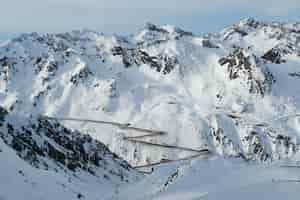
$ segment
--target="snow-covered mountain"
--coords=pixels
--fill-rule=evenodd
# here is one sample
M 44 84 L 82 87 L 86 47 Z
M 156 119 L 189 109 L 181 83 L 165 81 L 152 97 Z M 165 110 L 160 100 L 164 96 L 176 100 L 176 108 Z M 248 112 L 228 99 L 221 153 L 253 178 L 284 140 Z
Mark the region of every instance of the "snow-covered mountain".
M 51 122 L 46 119 L 40 118 L 34 121 L 10 114 L 4 109 L 0 107 L 0 141 L 1 179 L 0 183 L 1 187 L 0 195 L 1 199 L 23 199 L 25 197 L 31 199 L 51 199 L 55 198 L 80 199 L 86 198 L 91 199 L 101 199 L 103 195 L 114 191 L 117 186 L 137 181 L 140 176 L 128 163 L 109 151 L 105 145 L 93 139 L 88 135 L 83 135 L 76 131 L 72 131 L 55 122 Z M 18 188 L 21 189 L 17 192 L 13 191 Z
M 61 126 L 42 116 L 65 118 L 76 118 L 117 122 L 130 126 L 163 131 L 168 133 L 156 137 L 142 138 L 146 142 L 180 146 L 198 150 L 207 149 L 214 155 L 226 158 L 234 157 L 249 161 L 270 162 L 286 159 L 293 160 L 299 149 L 300 123 L 298 116 L 300 105 L 300 23 L 261 22 L 247 18 L 217 33 L 200 36 L 170 25 L 158 26 L 149 23 L 139 32 L 130 36 L 108 35 L 87 30 L 58 34 L 24 34 L 0 46 L 0 105 L 10 113 L 10 120 L 27 119 L 27 125 L 20 125 L 24 130 L 4 135 L 2 141 L 12 147 L 11 135 L 20 135 L 28 137 L 26 129 L 38 132 L 37 127 L 42 126 L 43 135 L 33 139 L 38 148 L 44 148 L 45 143 L 50 144 L 57 139 L 55 133 L 59 137 L 70 134 L 76 139 L 71 142 L 79 143 L 76 149 L 87 141 L 92 141 L 92 146 L 99 145 L 108 152 L 110 150 L 133 166 L 156 162 L 165 159 L 177 159 L 191 154 L 191 152 L 148 146 L 123 139 L 124 137 L 139 136 L 140 132 L 135 130 L 118 128 L 114 126 L 84 122 L 59 121 L 69 130 L 61 133 Z M 77 164 L 89 174 L 87 165 L 98 168 L 82 157 Z M 39 164 L 29 161 L 36 167 L 52 166 L 38 157 Z M 111 161 L 117 166 L 121 169 L 124 161 Z M 83 136 L 68 129 L 77 130 L 90 136 Z M 65 168 L 70 163 L 76 157 L 66 161 Z M 54 136 L 48 129 L 56 129 Z M 98 143 L 95 139 L 105 144 L 109 149 Z M 132 170 L 126 177 L 137 173 Z M 17 126 L 20 121 L 15 121 L 12 125 Z M 64 148 L 68 144 L 57 143 Z M 47 151 L 47 159 L 53 155 Z M 57 170 L 58 164 L 50 169 Z M 20 157 L 28 161 L 22 153 Z

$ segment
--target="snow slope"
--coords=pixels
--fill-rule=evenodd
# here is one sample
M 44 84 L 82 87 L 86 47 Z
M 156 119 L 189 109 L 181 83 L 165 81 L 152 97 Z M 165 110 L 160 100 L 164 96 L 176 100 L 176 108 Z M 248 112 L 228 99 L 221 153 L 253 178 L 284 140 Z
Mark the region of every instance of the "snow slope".
M 299 122 L 300 96 L 298 84 L 300 80 L 300 23 L 262 22 L 251 19 L 245 19 L 217 33 L 199 36 L 170 25 L 160 26 L 148 24 L 139 32 L 127 37 L 116 35 L 106 35 L 88 30 L 57 34 L 26 34 L 0 45 L 0 105 L 19 118 L 36 120 L 44 116 L 89 119 L 117 122 L 134 127 L 165 131 L 165 135 L 142 138 L 145 142 L 182 146 L 196 150 L 207 149 L 218 158 L 212 165 L 220 165 L 220 171 L 227 163 L 226 159 L 242 159 L 248 162 L 276 163 L 285 160 L 296 161 L 299 148 L 300 126 Z M 69 128 L 78 130 L 105 144 L 108 148 L 133 166 L 147 164 L 163 160 L 183 158 L 194 154 L 188 151 L 149 146 L 134 142 L 124 140 L 124 136 L 140 136 L 141 132 L 109 125 L 81 122 L 59 121 Z M 228 161 L 231 169 L 237 167 L 240 174 L 248 170 L 250 175 L 257 170 L 267 174 L 268 169 L 261 169 L 260 165 L 248 168 L 240 164 L 235 165 Z M 252 191 L 252 183 L 265 184 L 263 176 L 262 179 L 250 179 L 245 192 Z M 270 175 L 266 175 L 268 181 L 273 173 L 281 173 L 281 169 L 270 170 Z M 224 180 L 230 179 L 233 172 L 229 170 Z M 267 192 L 271 187 L 268 182 L 265 187 Z M 205 170 L 209 170 L 207 164 L 203 164 Z M 203 193 L 214 190 L 208 185 L 208 190 Z M 216 178 L 217 174 L 212 173 L 212 179 Z M 255 185 L 253 191 L 260 190 Z
M 78 133 L 67 129 L 55 122 L 50 122 L 44 119 L 39 119 L 36 123 L 35 119 L 27 119 L 5 112 L 0 107 L 0 159 L 1 163 L 0 170 L 0 198 L 4 200 L 9 199 L 51 199 L 55 198 L 60 199 L 100 199 L 108 193 L 113 193 L 120 186 L 137 181 L 142 175 L 133 170 L 128 163 L 122 160 L 112 153 L 101 143 L 94 140 L 89 136 Z
M 187 161 L 179 163 L 163 165 L 156 169 L 152 175 L 137 183 L 124 188 L 116 195 L 107 199 L 123 200 L 127 199 L 134 200 L 146 199 L 165 200 L 173 199 L 175 200 L 216 199 L 244 199 L 248 200 L 257 199 L 284 199 L 295 200 L 299 198 L 299 167 L 292 168 L 288 166 L 299 166 L 299 163 L 283 161 L 285 162 L 270 164 L 264 164 L 246 163 L 240 160 L 224 159 L 219 157 L 214 159 L 204 160 L 195 160 L 191 162 Z M 144 192 L 138 193 L 135 191 L 142 191 Z
M 108 192 L 114 192 L 116 186 L 108 181 L 102 180 L 87 173 L 78 174 L 80 177 L 63 172 L 46 171 L 37 169 L 33 167 L 23 160 L 18 157 L 14 151 L 4 144 L 2 140 L 0 140 L 0 144 L 1 150 L 0 155 L 1 167 L 0 165 L 1 174 L 0 172 L 1 183 L 0 198 L 4 200 L 19 199 L 44 199 L 42 200 L 51 199 L 102 199 L 102 196 Z

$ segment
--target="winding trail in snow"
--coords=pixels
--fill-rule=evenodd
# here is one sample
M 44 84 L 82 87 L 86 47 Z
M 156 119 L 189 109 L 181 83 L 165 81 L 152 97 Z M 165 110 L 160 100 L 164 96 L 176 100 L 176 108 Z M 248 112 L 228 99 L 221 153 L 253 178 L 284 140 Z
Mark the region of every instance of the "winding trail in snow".
M 92 123 L 105 124 L 109 125 L 116 126 L 120 129 L 125 130 L 132 130 L 136 131 L 152 133 L 152 134 L 159 135 L 167 134 L 167 132 L 155 130 L 142 128 L 135 127 L 131 127 L 130 124 L 126 123 L 113 122 L 109 121 L 95 120 L 88 119 L 72 118 L 61 118 L 44 116 L 42 117 L 49 120 L 66 121 L 70 121 L 85 122 Z
M 167 163 L 182 161 L 189 160 L 201 157 L 202 156 L 204 156 L 204 154 L 200 153 L 198 154 L 197 154 L 189 156 L 186 157 L 173 160 L 163 160 L 159 162 L 152 163 L 144 165 L 137 166 L 133 167 L 135 169 L 144 168 L 156 166 L 161 165 Z
M 187 151 L 201 153 L 205 153 L 210 154 L 211 152 L 207 149 L 203 149 L 197 150 L 199 149 L 194 149 L 186 147 L 173 145 L 165 144 L 155 143 L 144 141 L 133 139 L 126 139 L 126 140 L 131 142 L 140 143 L 144 145 L 155 146 L 163 148 L 175 149 Z

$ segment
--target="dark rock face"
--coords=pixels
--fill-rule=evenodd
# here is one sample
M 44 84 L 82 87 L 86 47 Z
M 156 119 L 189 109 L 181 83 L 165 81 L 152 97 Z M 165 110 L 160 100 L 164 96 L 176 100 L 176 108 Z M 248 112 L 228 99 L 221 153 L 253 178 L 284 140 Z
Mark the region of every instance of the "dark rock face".
M 184 37 L 189 37 L 193 36 L 193 33 L 182 29 L 177 27 L 165 27 L 163 26 L 161 27 L 151 23 L 147 23 L 145 27 L 142 32 L 143 37 L 139 37 L 139 38 L 136 44 L 137 47 L 142 48 L 148 47 L 165 43 L 172 40 L 179 40 Z
M 234 31 L 235 32 L 239 34 L 243 37 L 248 35 L 249 34 L 245 31 L 241 29 L 237 28 L 235 28 Z
M 34 62 L 35 68 L 34 66 L 36 75 L 37 74 L 43 70 L 45 70 L 49 75 L 54 76 L 56 71 L 57 71 L 58 67 L 58 62 L 50 59 L 49 58 L 48 56 L 43 56 L 45 57 L 37 57 L 35 60 L 35 64 Z
M 0 106 L 0 127 L 3 125 L 5 118 L 8 113 L 5 109 Z
M 210 136 L 212 139 L 213 144 L 216 148 L 216 150 L 222 153 L 225 157 L 240 157 L 247 161 L 256 161 L 263 162 L 283 159 L 291 157 L 297 153 L 297 139 L 289 136 L 283 135 L 278 131 L 272 128 L 268 124 L 260 125 L 248 125 L 248 129 L 245 135 L 238 138 L 239 142 L 238 143 L 232 134 L 233 130 L 238 130 L 242 128 L 246 122 L 241 118 L 232 118 L 226 122 L 226 126 L 221 125 L 224 121 L 218 119 L 229 119 L 228 117 L 224 118 L 224 116 L 217 115 L 216 117 L 217 121 L 213 122 L 210 128 Z M 226 129 L 226 127 L 230 127 L 230 125 L 232 129 Z
M 276 132 L 276 131 L 267 128 L 259 128 L 255 130 L 257 131 L 252 131 L 246 136 L 243 139 L 244 144 L 248 146 L 249 147 L 249 151 L 247 153 L 248 158 L 254 160 L 265 161 L 280 160 L 280 159 L 289 157 L 293 155 L 297 152 L 297 146 L 295 142 L 296 141 L 293 141 L 291 137 L 282 135 L 282 134 Z M 268 138 L 271 143 L 275 144 L 275 149 L 272 154 L 270 144 L 268 144 L 264 138 Z
M 245 30 L 243 30 L 243 28 L 236 26 L 230 28 L 226 31 L 226 35 L 225 33 L 223 40 L 224 38 L 224 41 L 229 40 L 232 36 L 237 34 L 238 35 L 241 37 L 244 37 L 248 35 L 247 31 Z
M 218 46 L 214 44 L 208 39 L 203 39 L 202 44 L 203 47 L 210 48 L 220 48 Z
M 166 34 L 170 33 L 166 30 L 156 26 L 157 25 L 148 22 L 147 24 L 146 22 L 146 27 L 145 28 L 150 31 L 159 32 Z
M 161 54 L 154 56 L 149 55 L 146 50 L 140 49 L 141 48 L 132 49 L 124 48 L 120 46 L 116 47 L 114 47 L 111 51 L 114 56 L 121 56 L 122 58 L 123 63 L 125 67 L 129 67 L 133 65 L 138 65 L 146 64 L 157 71 L 157 72 L 161 72 L 165 75 L 171 72 L 175 67 L 175 66 L 179 64 L 178 59 L 174 56 L 170 56 L 166 54 Z
M 56 164 L 55 171 L 60 169 L 63 170 L 67 169 L 75 172 L 79 170 L 85 171 L 93 175 L 97 175 L 100 169 L 120 178 L 121 181 L 127 181 L 129 174 L 132 170 L 131 166 L 127 162 L 122 160 L 116 155 L 110 152 L 108 148 L 103 144 L 93 139 L 88 135 L 83 135 L 76 131 L 72 131 L 64 127 L 57 122 L 52 122 L 42 118 L 38 118 L 37 122 L 32 122 L 18 128 L 8 122 L 3 124 L 5 131 L 0 132 L 0 136 L 6 144 L 12 147 L 20 157 L 28 162 L 32 165 L 38 168 L 42 168 L 50 171 L 53 167 L 52 161 Z M 1 116 L 5 115 L 7 112 L 1 110 Z
M 90 69 L 86 66 L 77 73 L 73 75 L 72 76 L 70 80 L 74 85 L 79 85 L 77 84 L 85 82 L 86 78 L 87 80 L 89 76 L 94 74 L 89 70 Z
M 266 52 L 262 57 L 263 59 L 272 63 L 279 64 L 286 62 L 283 58 L 285 55 L 292 54 L 294 52 L 296 52 L 296 50 L 293 44 L 279 45 L 281 44 L 279 44 Z
M 120 46 L 116 46 L 118 47 L 115 47 L 111 50 L 114 57 L 115 56 L 120 56 L 122 57 L 122 61 L 125 67 L 127 67 L 127 68 L 134 64 L 137 64 L 133 58 L 135 54 L 135 49 L 127 49 Z
M 226 156 L 238 156 L 240 155 L 242 151 L 240 148 L 241 147 L 236 146 L 232 140 L 225 134 L 223 129 L 219 127 L 211 127 L 210 132 L 212 139 L 213 142 L 216 147 L 221 149 L 222 150 L 222 154 Z M 229 154 L 227 153 L 228 149 L 231 153 Z
M 10 76 L 15 72 L 16 72 L 15 66 L 17 63 L 17 59 L 14 57 L 9 57 L 5 56 L 1 58 L 0 59 L 0 77 L 2 76 L 5 81 L 7 81 L 9 80 L 9 76 Z
M 243 25 L 246 26 L 253 28 L 255 28 L 255 29 L 259 27 L 261 25 L 263 25 L 258 21 L 257 21 L 253 18 L 247 18 L 243 20 L 242 21 Z
M 252 55 L 248 56 L 247 57 L 243 49 L 237 47 L 228 57 L 224 57 L 219 60 L 219 64 L 222 66 L 227 66 L 227 70 L 229 74 L 229 78 L 232 80 L 239 78 L 244 78 L 248 87 L 250 93 L 254 93 L 259 94 L 263 96 L 265 93 L 269 91 L 271 87 L 275 80 L 271 73 L 266 67 L 262 66 L 256 56 Z M 256 73 L 260 73 L 263 74 L 263 78 L 258 77 Z
M 297 78 L 300 78 L 300 72 L 292 72 L 294 73 L 289 73 L 289 76 Z
M 272 154 L 267 151 L 267 144 L 265 144 L 263 138 L 262 140 L 262 135 L 257 132 L 253 131 L 248 134 L 250 135 L 245 136 L 243 139 L 244 144 L 249 147 L 249 149 L 245 156 L 248 160 L 251 160 L 266 161 L 272 158 Z
M 139 65 L 142 64 L 146 64 L 150 65 L 150 67 L 154 69 L 158 72 L 162 72 L 163 74 L 167 74 L 171 72 L 178 63 L 178 61 L 176 57 L 171 57 L 165 54 L 161 54 L 156 56 L 150 56 L 146 51 L 140 50 L 139 50 L 137 55 L 136 57 L 136 61 Z
M 280 64 L 283 62 L 284 62 L 281 57 L 282 57 L 280 53 L 281 52 L 276 49 L 277 48 L 272 48 L 272 49 L 266 52 L 262 57 L 264 59 L 269 61 L 273 63 Z
M 171 33 L 167 30 L 163 28 L 159 27 L 154 24 L 150 23 L 147 23 L 145 28 L 147 28 L 145 29 L 151 32 L 156 32 L 167 35 L 172 33 Z M 177 27 L 174 28 L 174 33 L 172 34 L 175 34 L 176 35 L 174 39 L 178 39 L 184 36 L 191 36 L 194 34 L 188 31 L 183 30 Z

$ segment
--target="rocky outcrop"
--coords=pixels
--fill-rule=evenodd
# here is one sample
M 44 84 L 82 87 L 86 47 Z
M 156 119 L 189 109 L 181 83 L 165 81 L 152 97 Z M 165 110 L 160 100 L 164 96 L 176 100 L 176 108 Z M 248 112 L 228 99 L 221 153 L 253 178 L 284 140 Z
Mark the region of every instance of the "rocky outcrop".
M 2 46 L 0 50 L 0 101 L 13 113 L 26 108 L 23 114 L 28 115 L 39 113 L 57 113 L 62 117 L 78 115 L 90 118 L 105 118 L 121 120 L 120 116 L 125 116 L 122 120 L 133 121 L 151 129 L 154 124 L 158 129 L 165 128 L 162 123 L 155 123 L 166 118 L 160 117 L 162 112 L 168 116 L 187 112 L 183 119 L 187 118 L 192 127 L 203 119 L 202 111 L 207 107 L 224 109 L 260 119 L 259 108 L 254 102 L 258 99 L 267 104 L 272 109 L 266 111 L 271 118 L 274 114 L 272 110 L 278 110 L 284 114 L 286 106 L 276 101 L 288 102 L 295 97 L 298 101 L 297 94 L 291 89 L 285 93 L 280 92 L 281 87 L 285 88 L 299 77 L 298 70 L 291 65 L 287 67 L 289 79 L 285 79 L 279 70 L 285 70 L 285 62 L 297 63 L 299 51 L 299 34 L 300 26 L 296 24 L 274 23 L 265 23 L 248 18 L 226 29 L 222 32 L 201 37 L 171 25 L 161 26 L 150 24 L 136 34 L 126 37 L 115 35 L 109 36 L 91 31 L 76 31 L 58 34 L 24 34 Z M 13 123 L 5 124 L 5 130 L 12 134 L 6 134 L 6 143 L 21 151 L 22 158 L 27 158 L 33 165 L 46 168 L 41 158 L 49 158 L 63 168 L 76 171 L 80 170 L 91 171 L 101 161 L 93 157 L 94 151 L 81 153 L 81 142 L 85 144 L 92 138 L 82 138 L 72 131 L 63 131 L 55 128 L 55 123 L 43 119 L 31 122 L 37 127 L 48 127 L 41 132 L 27 124 L 20 129 Z M 268 136 L 269 131 L 255 130 L 244 135 L 239 130 L 235 135 L 241 137 L 236 141 L 228 136 L 225 126 L 221 125 L 202 132 L 210 135 L 210 140 L 219 155 L 241 156 L 253 160 L 269 160 L 277 149 L 270 146 L 270 141 L 277 143 L 282 151 L 294 152 L 283 146 L 293 146 L 294 142 L 281 133 L 278 140 Z M 160 160 L 162 155 L 145 154 L 142 150 L 139 159 L 135 150 L 133 150 L 132 163 L 152 162 L 155 156 Z M 114 142 L 116 147 L 112 149 L 131 162 L 131 151 L 126 152 L 128 145 Z M 73 135 L 66 146 L 52 134 L 48 133 L 48 128 L 56 133 L 61 132 L 67 135 Z M 174 128 L 171 142 L 180 144 L 185 138 Z M 112 137 L 120 133 L 114 131 L 109 137 L 98 136 L 106 145 L 114 146 Z M 102 132 L 101 128 L 95 128 L 86 123 L 82 131 Z M 189 137 L 202 142 L 203 138 L 197 138 L 193 135 L 199 129 L 194 129 Z M 155 117 L 145 118 L 152 109 Z M 182 127 L 187 122 L 178 120 L 178 127 Z M 165 101 L 169 102 L 159 110 L 154 109 L 160 105 L 164 105 Z M 283 67 L 271 65 L 269 63 L 281 63 Z M 272 49 L 263 49 L 275 43 Z M 162 157 L 166 158 L 170 154 L 165 153 Z M 147 69 L 135 70 L 131 68 L 143 68 Z M 250 147 L 244 150 L 243 144 Z M 80 125 L 73 124 L 80 130 Z M 276 139 L 279 132 L 273 135 Z M 263 44 L 256 44 L 259 40 Z M 217 60 L 221 66 L 216 65 Z M 289 55 L 293 55 L 293 61 Z M 212 127 L 212 123 L 206 125 Z M 71 152 L 70 156 L 65 152 Z M 289 129 L 284 130 L 290 133 Z
M 5 116 L 6 117 L 8 113 L 9 112 L 0 106 L 0 128 L 2 126 L 5 120 Z
M 151 56 L 146 50 L 137 48 L 135 49 L 127 49 L 120 46 L 112 48 L 112 54 L 115 56 L 121 56 L 122 58 L 123 63 L 125 67 L 129 67 L 135 65 L 139 66 L 143 64 L 149 65 L 153 70 L 154 68 L 157 72 L 161 72 L 165 75 L 169 73 L 179 64 L 178 60 L 175 56 L 171 56 L 167 54 L 159 54 L 155 56 Z
M 50 121 L 41 117 L 37 121 L 31 120 L 24 125 L 16 125 L 10 120 L 4 121 L 3 117 L 8 114 L 5 110 L 1 108 L 0 119 L 2 126 L 0 133 L 0 138 L 2 138 L 4 142 L 16 151 L 18 156 L 25 160 L 33 166 L 47 170 L 53 170 L 57 171 L 64 170 L 69 170 L 75 172 L 84 171 L 95 176 L 101 176 L 106 175 L 103 178 L 109 179 L 109 177 L 117 177 L 122 181 L 128 181 L 128 179 L 134 171 L 128 163 L 120 158 L 115 154 L 110 152 L 108 148 L 103 144 L 95 140 L 88 135 L 84 135 L 78 132 L 67 129 L 55 121 Z
M 80 70 L 78 70 L 80 71 L 72 75 L 71 79 L 69 80 L 75 85 L 79 85 L 77 84 L 81 83 L 85 82 L 88 78 L 89 76 L 93 75 L 93 74 L 89 68 L 87 67 L 89 66 L 85 66 Z
M 269 70 L 264 66 L 260 62 L 256 56 L 252 54 L 247 55 L 246 51 L 241 48 L 236 48 L 233 52 L 226 57 L 224 57 L 219 60 L 219 64 L 222 66 L 226 66 L 228 74 L 230 80 L 241 78 L 245 83 L 250 93 L 254 93 L 262 95 L 262 96 L 271 89 L 271 87 L 275 80 L 273 76 Z
M 214 149 L 219 153 L 227 157 L 240 157 L 247 161 L 271 162 L 275 160 L 278 160 L 290 158 L 298 152 L 297 141 L 297 137 L 293 137 L 285 135 L 284 134 L 268 125 L 269 124 L 259 125 L 249 124 L 246 119 L 238 117 L 233 118 L 228 116 L 222 115 L 216 115 L 211 118 L 210 125 L 210 132 L 211 142 Z M 248 127 L 245 129 L 245 125 Z
M 218 46 L 211 41 L 212 40 L 207 39 L 203 39 L 202 42 L 202 46 L 208 48 L 219 48 L 219 46 Z
M 282 59 L 282 55 L 281 55 L 279 50 L 275 48 L 272 48 L 272 49 L 266 52 L 262 57 L 264 59 L 273 63 L 279 64 L 285 61 L 283 60 Z
M 298 51 L 294 48 L 294 45 L 290 44 L 279 44 L 274 47 L 266 52 L 262 57 L 263 59 L 272 63 L 279 64 L 286 62 L 286 61 L 283 57 L 289 54 L 293 54 L 291 53 L 296 52 Z
M 147 47 L 155 45 L 166 42 L 172 40 L 178 40 L 183 37 L 188 36 L 186 37 L 193 36 L 193 33 L 184 30 L 177 27 L 171 26 L 162 26 L 160 27 L 156 25 L 151 23 L 147 23 L 144 29 L 141 32 L 143 33 L 139 37 L 137 45 L 141 47 Z
M 17 59 L 14 57 L 9 57 L 5 56 L 1 58 L 0 59 L 0 77 L 3 77 L 4 82 L 5 81 L 9 81 L 9 77 L 13 75 L 13 73 L 15 73 L 17 69 L 15 69 L 15 65 L 17 64 Z

